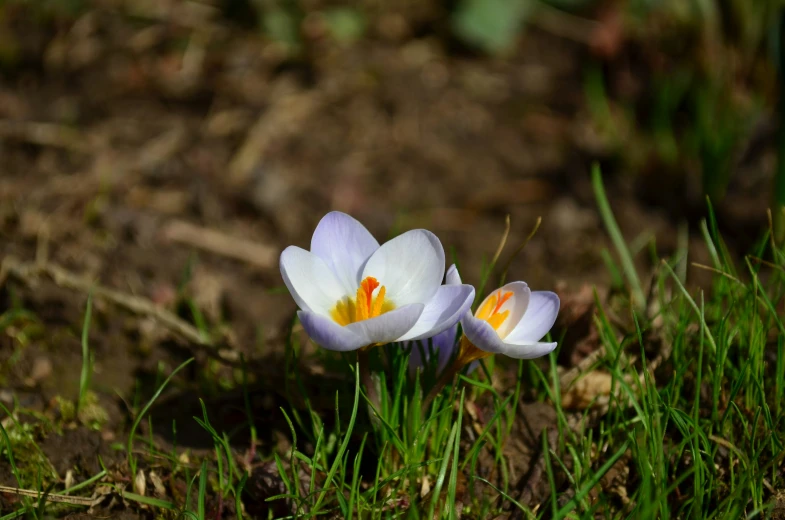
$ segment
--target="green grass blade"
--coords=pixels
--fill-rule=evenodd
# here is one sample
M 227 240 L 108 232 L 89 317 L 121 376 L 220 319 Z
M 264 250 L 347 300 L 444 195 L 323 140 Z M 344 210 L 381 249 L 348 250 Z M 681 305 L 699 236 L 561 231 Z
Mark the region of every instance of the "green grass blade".
M 200 471 L 198 493 L 197 499 L 198 515 L 199 520 L 206 520 L 206 514 L 205 503 L 207 483 L 207 460 L 205 459 L 202 463 Z
M 82 365 L 80 377 L 79 395 L 76 405 L 76 410 L 77 414 L 85 403 L 86 395 L 89 389 L 92 370 L 92 365 L 89 348 L 89 330 L 91 321 L 92 307 L 92 291 L 88 295 L 81 337 L 82 357 Z
M 428 518 L 434 518 L 434 512 L 440 498 L 441 492 L 450 460 L 450 455 L 453 449 L 453 444 L 455 443 L 458 430 L 458 425 L 456 422 L 451 428 L 449 437 L 444 451 L 445 455 L 442 459 L 442 462 L 433 491 L 433 495 L 429 510 Z
M 603 185 L 601 172 L 599 165 L 595 163 L 592 168 L 592 182 L 600 214 L 607 230 L 619 256 L 622 267 L 631 289 L 633 305 L 640 310 L 645 304 L 645 298 L 641 283 L 636 270 L 628 247 L 614 216 Z
M 193 361 L 194 361 L 194 358 L 190 358 L 177 367 L 165 380 L 135 419 L 130 430 L 127 445 L 127 452 L 128 462 L 132 475 L 136 475 L 136 462 L 133 453 L 133 445 L 135 432 L 143 417 L 168 384 L 171 379 L 182 369 Z
M 565 518 L 570 512 L 576 508 L 579 503 L 600 481 L 611 468 L 624 454 L 627 450 L 629 442 L 625 442 L 619 450 L 598 469 L 586 483 L 565 506 L 561 508 L 555 516 L 557 518 Z
M 332 481 L 342 461 L 343 455 L 346 450 L 351 439 L 351 435 L 355 424 L 360 398 L 360 369 L 359 364 L 355 364 L 355 391 L 353 408 L 349 423 L 342 442 L 325 481 L 325 487 L 319 495 L 313 509 L 312 513 L 317 513 L 326 493 L 327 489 Z

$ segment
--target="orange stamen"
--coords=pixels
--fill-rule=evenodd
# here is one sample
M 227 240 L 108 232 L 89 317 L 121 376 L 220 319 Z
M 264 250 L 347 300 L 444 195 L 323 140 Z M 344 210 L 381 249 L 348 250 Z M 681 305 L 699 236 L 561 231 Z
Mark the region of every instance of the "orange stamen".
M 494 314 L 498 313 L 501 308 L 505 302 L 506 302 L 513 296 L 513 292 L 505 292 L 499 299 L 494 309 L 492 314 Z M 501 293 L 501 289 L 499 292 Z
M 357 291 L 356 301 L 357 301 L 357 321 L 364 320 L 371 317 L 373 306 L 373 291 L 379 286 L 379 282 L 373 277 L 366 277 L 361 283 Z

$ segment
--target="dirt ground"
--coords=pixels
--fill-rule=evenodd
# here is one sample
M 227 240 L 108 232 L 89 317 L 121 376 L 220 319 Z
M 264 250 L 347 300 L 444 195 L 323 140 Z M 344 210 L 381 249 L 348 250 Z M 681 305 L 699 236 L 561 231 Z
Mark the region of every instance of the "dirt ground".
M 163 424 L 154 431 L 162 445 L 210 449 L 211 441 L 190 418 L 201 413 L 194 396 L 205 397 L 212 421 L 229 430 L 245 421 L 241 392 L 233 383 L 233 367 L 215 359 L 219 345 L 236 364 L 241 352 L 250 367 L 254 413 L 261 428 L 260 452 L 269 453 L 289 432 L 277 411 L 288 403 L 280 391 L 285 354 L 283 339 L 296 306 L 283 288 L 276 261 L 280 250 L 290 244 L 306 246 L 317 220 L 330 208 L 350 212 L 380 238 L 416 226 L 433 230 L 460 261 L 463 277 L 477 284 L 483 263 L 494 253 L 509 213 L 512 224 L 507 254 L 528 235 L 538 216 L 543 218 L 541 230 L 511 265 L 509 279 L 525 279 L 534 289 L 558 289 L 566 298 L 592 283 L 607 290 L 610 280 L 598 250 L 610 246 L 595 207 L 589 172 L 593 160 L 601 161 L 615 213 L 628 240 L 652 233 L 663 256 L 675 251 L 678 226 L 689 221 L 692 260 L 707 263 L 696 224 L 703 209 L 700 194 L 672 189 L 655 173 L 636 176 L 624 170 L 587 109 L 583 87 L 584 62 L 599 58 L 589 45 L 537 26 L 530 27 L 513 55 L 499 59 L 475 54 L 444 35 L 438 24 L 438 3 L 408 4 L 372 17 L 367 37 L 351 45 L 331 41 L 317 18 L 304 27 L 304 52 L 293 58 L 273 43 L 217 15 L 207 4 L 172 2 L 167 10 L 138 2 L 138 12 L 100 4 L 80 14 L 39 20 L 23 7 L 4 7 L 6 38 L 15 43 L 0 76 L 0 253 L 7 266 L 0 276 L 0 314 L 19 308 L 32 314 L 0 335 L 0 401 L 51 414 L 61 413 L 56 396 L 74 399 L 78 392 L 82 359 L 80 335 L 91 283 L 119 292 L 120 298 L 95 297 L 89 344 L 95 359 L 92 386 L 109 420 L 101 433 L 82 428 L 47 437 L 42 446 L 60 476 L 75 467 L 81 479 L 98 472 L 97 460 L 122 462 L 110 445 L 123 441 L 130 425 L 130 410 L 150 397 L 171 370 L 192 355 L 196 357 L 152 411 L 153 422 L 178 420 L 176 440 Z M 735 177 L 718 213 L 721 223 L 731 228 L 730 248 L 741 251 L 752 243 L 750 232 L 765 226 L 770 174 Z M 161 317 L 141 304 L 150 303 L 194 325 L 191 300 L 221 340 L 206 346 L 161 323 Z M 330 409 L 331 389 L 344 384 L 305 366 Z M 8 468 L 0 463 L 0 485 L 15 485 Z M 240 451 L 247 449 L 247 436 L 233 437 Z M 705 281 L 695 269 L 693 283 Z

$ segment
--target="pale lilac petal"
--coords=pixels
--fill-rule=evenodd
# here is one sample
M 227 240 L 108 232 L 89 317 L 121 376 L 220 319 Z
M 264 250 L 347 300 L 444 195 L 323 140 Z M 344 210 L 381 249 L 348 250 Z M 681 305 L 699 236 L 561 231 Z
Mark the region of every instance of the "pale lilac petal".
M 374 343 L 363 335 L 363 331 L 355 331 L 339 325 L 331 319 L 308 311 L 298 311 L 298 317 L 303 327 L 313 341 L 320 346 L 328 350 L 341 351 L 352 351 Z
M 444 251 L 437 237 L 427 230 L 411 230 L 385 243 L 371 255 L 364 268 L 361 278 L 371 276 L 376 278 L 380 284 L 386 287 L 386 297 L 398 307 L 414 303 L 425 304 L 432 298 L 441 284 L 444 274 Z
M 457 324 L 441 333 L 434 338 L 433 344 L 438 354 L 438 364 L 437 368 L 439 372 L 445 369 L 448 363 L 453 356 L 458 345 L 457 332 Z
M 416 303 L 403 306 L 376 317 L 349 324 L 345 327 L 361 336 L 369 338 L 371 343 L 377 343 L 382 344 L 397 341 L 413 327 L 424 310 L 424 305 L 420 303 Z
M 409 360 L 409 373 L 414 374 L 416 370 L 421 367 L 424 367 L 426 362 L 429 357 L 427 341 L 409 341 L 401 343 L 401 348 L 406 349 L 410 349 Z
M 504 353 L 506 347 L 497 333 L 489 323 L 483 320 L 476 318 L 467 312 L 461 320 L 463 331 L 469 340 L 479 349 L 491 353 Z
M 548 354 L 556 348 L 557 344 L 556 342 L 538 342 L 527 344 L 510 344 L 505 342 L 506 350 L 504 354 L 509 357 L 517 359 L 534 359 Z
M 469 285 L 444 285 L 439 287 L 433 298 L 426 304 L 423 312 L 416 324 L 400 340 L 416 340 L 431 337 L 447 329 L 458 322 L 463 315 L 469 310 L 474 298 L 474 288 Z
M 462 281 L 459 273 L 455 264 L 452 264 L 447 271 L 445 275 L 445 285 L 461 285 Z
M 555 293 L 547 291 L 535 291 L 531 293 L 529 305 L 525 313 L 511 332 L 505 337 L 505 341 L 514 344 L 535 343 L 544 337 L 552 327 L 557 317 L 560 304 L 559 298 Z
M 365 263 L 379 247 L 378 243 L 368 230 L 358 221 L 345 213 L 334 211 L 324 216 L 315 229 L 311 242 L 311 252 L 323 259 L 344 287 L 345 291 L 350 294 L 357 290 L 361 281 L 360 274 Z
M 435 354 L 438 356 L 437 371 L 440 372 L 444 369 L 451 358 L 458 342 L 457 337 L 458 323 L 456 322 L 453 326 L 430 338 L 430 346 Z M 429 339 L 422 339 L 415 341 L 404 341 L 401 346 L 405 349 L 411 348 L 409 360 L 409 366 L 410 372 L 414 372 L 418 368 L 424 366 L 430 356 Z M 422 357 L 423 353 L 425 356 L 425 362 Z
M 438 334 L 431 339 L 432 344 L 435 349 L 439 351 L 440 364 L 447 361 L 451 356 L 457 345 L 458 341 L 457 335 L 458 327 L 458 321 L 454 325 Z
M 289 246 L 281 253 L 280 262 L 280 270 L 285 284 L 298 306 L 303 310 L 312 312 L 328 317 L 332 308 L 347 294 L 342 285 L 336 278 L 331 270 L 321 258 L 298 247 Z

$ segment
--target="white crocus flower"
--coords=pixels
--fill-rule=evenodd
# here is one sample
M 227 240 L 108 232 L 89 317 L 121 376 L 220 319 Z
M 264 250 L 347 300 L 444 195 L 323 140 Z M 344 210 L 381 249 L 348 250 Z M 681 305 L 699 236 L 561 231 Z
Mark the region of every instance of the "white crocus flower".
M 474 297 L 474 288 L 468 285 L 442 285 L 445 261 L 442 245 L 434 234 L 425 230 L 408 231 L 380 246 L 364 226 L 350 216 L 340 212 L 331 212 L 322 218 L 313 234 L 310 252 L 291 245 L 281 253 L 280 268 L 284 282 L 300 309 L 298 316 L 305 330 L 316 343 L 329 350 L 350 351 L 373 345 L 431 337 L 453 326 L 469 309 Z

